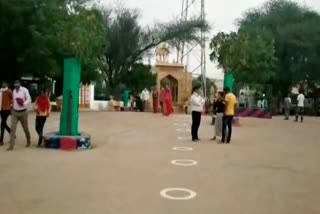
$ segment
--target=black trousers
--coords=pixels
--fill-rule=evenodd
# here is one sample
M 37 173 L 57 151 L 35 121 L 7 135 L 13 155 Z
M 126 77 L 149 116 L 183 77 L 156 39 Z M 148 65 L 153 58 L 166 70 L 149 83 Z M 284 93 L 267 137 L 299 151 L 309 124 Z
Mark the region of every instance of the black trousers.
M 0 111 L 1 117 L 1 130 L 0 143 L 3 143 L 5 129 L 6 130 L 8 131 L 9 134 L 10 132 L 11 131 L 9 126 L 7 124 L 7 120 L 11 112 L 11 110 L 2 110 Z
M 196 140 L 200 139 L 198 137 L 198 131 L 201 121 L 201 112 L 192 111 L 192 125 L 191 130 L 192 140 Z
M 224 117 L 223 115 L 223 121 L 222 136 L 221 141 L 224 142 L 225 142 L 225 139 L 227 143 L 230 143 L 232 134 L 232 128 L 233 116 L 229 116 L 225 115 Z M 227 133 L 227 137 L 226 135 Z
M 39 137 L 38 144 L 40 146 L 42 142 L 43 138 L 43 129 L 46 122 L 47 117 L 45 116 L 36 116 L 36 120 L 35 127 L 37 133 Z
M 296 116 L 295 121 L 297 122 L 299 118 L 300 115 L 300 121 L 303 122 L 303 119 L 304 107 L 297 107 L 296 110 Z

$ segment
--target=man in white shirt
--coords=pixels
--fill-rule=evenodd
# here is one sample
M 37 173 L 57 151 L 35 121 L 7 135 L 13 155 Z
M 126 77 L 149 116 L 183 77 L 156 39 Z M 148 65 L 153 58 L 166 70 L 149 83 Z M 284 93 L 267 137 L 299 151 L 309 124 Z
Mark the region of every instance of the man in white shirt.
M 149 91 L 145 88 L 141 93 L 140 97 L 143 103 L 143 109 L 145 109 L 147 105 L 149 100 L 150 100 L 150 95 Z
M 200 87 L 194 87 L 193 91 L 193 95 L 191 96 L 190 101 L 192 116 L 192 127 L 191 129 L 192 141 L 195 142 L 199 141 L 198 135 L 198 131 L 201 121 L 201 116 L 205 102 L 204 98 L 200 95 Z
M 299 94 L 297 98 L 297 102 L 296 117 L 295 122 L 298 122 L 298 119 L 300 115 L 300 122 L 303 122 L 303 118 L 304 108 L 305 97 L 301 89 L 299 90 Z
M 31 102 L 31 97 L 29 93 L 28 89 L 22 86 L 19 80 L 16 80 L 14 84 L 15 89 L 13 91 L 13 105 L 11 119 L 10 145 L 8 149 L 9 151 L 14 149 L 15 141 L 16 130 L 18 122 L 20 122 L 24 131 L 26 138 L 27 142 L 26 147 L 30 147 L 31 143 L 31 139 L 30 134 L 28 127 L 28 112 L 27 110 L 28 106 Z

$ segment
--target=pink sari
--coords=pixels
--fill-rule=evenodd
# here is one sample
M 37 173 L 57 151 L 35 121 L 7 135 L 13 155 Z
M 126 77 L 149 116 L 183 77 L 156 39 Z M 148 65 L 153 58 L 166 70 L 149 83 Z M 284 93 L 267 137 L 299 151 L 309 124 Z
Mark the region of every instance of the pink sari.
M 172 113 L 173 113 L 172 97 L 171 90 L 172 89 L 166 88 L 164 89 L 163 100 L 164 98 L 163 103 L 164 109 L 163 114 L 167 116 L 168 116 Z

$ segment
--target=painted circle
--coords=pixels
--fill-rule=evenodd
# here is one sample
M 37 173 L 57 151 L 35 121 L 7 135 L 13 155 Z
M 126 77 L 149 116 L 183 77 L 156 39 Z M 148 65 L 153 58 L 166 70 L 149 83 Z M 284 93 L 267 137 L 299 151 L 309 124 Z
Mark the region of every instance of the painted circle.
M 197 195 L 197 193 L 191 190 L 184 188 L 165 188 L 167 189 L 163 189 L 160 193 L 160 195 L 164 198 L 172 200 L 190 200 L 196 197 Z M 170 192 L 184 192 L 188 194 L 187 196 L 182 197 L 178 197 L 172 196 L 168 194 Z
M 194 149 L 190 147 L 174 147 L 171 149 L 178 151 L 191 151 Z
M 184 140 L 184 141 L 189 139 L 189 137 L 178 137 L 178 140 Z
M 173 160 L 170 162 L 174 165 L 183 166 L 193 166 L 198 164 L 198 162 L 193 160 L 181 159 L 179 160 Z

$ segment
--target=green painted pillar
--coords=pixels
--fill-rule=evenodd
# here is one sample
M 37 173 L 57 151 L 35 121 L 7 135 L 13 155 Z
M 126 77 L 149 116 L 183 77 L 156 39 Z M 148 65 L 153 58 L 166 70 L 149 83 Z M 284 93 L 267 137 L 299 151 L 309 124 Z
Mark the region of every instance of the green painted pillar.
M 233 75 L 230 71 L 229 72 L 225 72 L 224 77 L 224 88 L 227 87 L 229 87 L 231 92 L 233 91 L 234 80 Z
M 124 107 L 128 107 L 129 95 L 129 91 L 127 90 L 125 90 L 122 95 L 122 100 L 124 104 Z
M 68 135 L 75 136 L 79 134 L 78 130 L 79 112 L 79 95 L 80 79 L 81 67 L 80 60 L 75 58 L 68 58 L 64 60 L 64 72 L 63 87 L 63 91 L 62 110 L 60 118 L 60 135 Z

